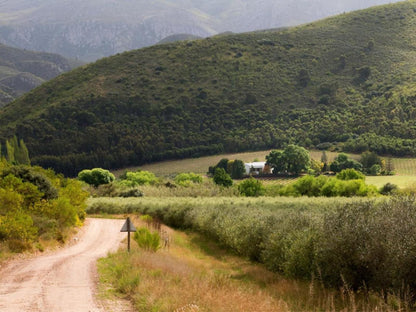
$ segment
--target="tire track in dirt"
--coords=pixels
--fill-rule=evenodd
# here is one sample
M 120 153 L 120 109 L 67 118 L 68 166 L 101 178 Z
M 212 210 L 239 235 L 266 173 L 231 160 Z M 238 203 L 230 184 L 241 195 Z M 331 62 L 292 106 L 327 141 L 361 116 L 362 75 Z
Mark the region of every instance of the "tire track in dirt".
M 96 285 L 96 260 L 119 247 L 121 241 L 125 236 L 120 230 L 124 220 L 94 219 L 87 219 L 85 226 L 80 232 L 79 239 L 76 244 L 52 253 L 28 259 L 12 261 L 0 270 L 0 311 L 9 312 L 35 312 L 39 311 L 70 312 L 76 311 L 83 312 L 97 312 L 106 311 L 102 305 L 95 299 Z

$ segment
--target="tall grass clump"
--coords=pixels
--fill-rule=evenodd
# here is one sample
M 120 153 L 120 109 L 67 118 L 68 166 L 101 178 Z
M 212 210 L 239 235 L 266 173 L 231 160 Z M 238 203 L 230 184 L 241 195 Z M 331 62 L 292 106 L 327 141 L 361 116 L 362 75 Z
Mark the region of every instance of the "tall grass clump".
M 134 234 L 133 239 L 135 240 L 139 247 L 147 251 L 155 252 L 159 249 L 161 248 L 160 241 L 160 236 L 158 232 L 150 232 L 148 229 L 144 228 L 139 228 Z
M 130 255 L 126 253 L 122 253 L 118 252 L 118 253 L 109 254 L 108 257 L 100 259 L 98 263 L 99 270 L 102 274 L 101 277 L 101 281 L 107 283 L 114 284 L 115 290 L 125 295 L 133 295 L 136 289 L 140 282 L 140 275 L 138 271 L 134 269 L 133 259 Z

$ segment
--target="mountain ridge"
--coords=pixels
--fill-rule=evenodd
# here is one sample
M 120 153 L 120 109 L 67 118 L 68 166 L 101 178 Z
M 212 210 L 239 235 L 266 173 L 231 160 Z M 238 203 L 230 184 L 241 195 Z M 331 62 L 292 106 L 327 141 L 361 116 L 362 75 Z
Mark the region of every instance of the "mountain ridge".
M 292 28 L 241 34 L 229 34 L 205 39 L 163 44 L 119 54 L 73 70 L 46 83 L 0 110 L 0 139 L 5 140 L 15 135 L 24 139 L 31 153 L 33 162 L 72 175 L 81 169 L 95 167 L 117 168 L 165 159 L 192 157 L 216 153 L 277 148 L 293 143 L 308 147 L 324 146 L 358 152 L 367 149 L 380 153 L 404 156 L 416 154 L 416 64 L 416 0 L 382 6 L 346 14 Z
M 68 71 L 82 63 L 68 60 L 61 56 L 54 54 L 29 51 L 19 49 L 0 44 L 0 107 L 12 101 L 26 92 L 32 89 L 66 71 Z
M 88 1 L 76 0 L 63 0 L 59 1 L 47 0 L 0 1 L 1 18 L 0 23 L 0 42 L 10 45 L 31 50 L 54 52 L 69 58 L 90 61 L 125 51 L 155 44 L 167 36 L 183 33 L 205 37 L 228 31 L 235 32 L 242 32 L 296 25 L 339 13 L 390 2 L 389 0 L 345 0 L 341 2 L 322 0 L 263 0 L 254 2 L 246 0 L 219 0 L 204 2 L 198 0 L 134 1 L 92 0 Z

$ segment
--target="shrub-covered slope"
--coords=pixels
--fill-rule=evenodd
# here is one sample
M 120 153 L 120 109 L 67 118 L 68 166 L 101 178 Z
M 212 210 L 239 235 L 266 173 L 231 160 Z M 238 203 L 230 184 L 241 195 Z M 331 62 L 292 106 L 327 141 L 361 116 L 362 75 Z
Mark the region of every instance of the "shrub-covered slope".
M 291 142 L 308 146 L 329 142 L 344 142 L 347 150 L 373 149 L 377 152 L 404 155 L 416 154 L 416 89 L 414 85 L 416 66 L 416 1 L 412 0 L 351 13 L 290 29 L 233 35 L 226 35 L 200 40 L 159 45 L 110 57 L 60 76 L 0 110 L 0 137 L 4 140 L 16 134 L 25 140 L 34 163 L 72 174 L 85 167 L 100 166 L 111 168 L 170 158 L 186 157 L 212 153 L 272 148 Z
M 24 93 L 38 86 L 45 81 L 53 78 L 60 74 L 73 68 L 80 63 L 70 61 L 58 55 L 47 53 L 43 53 L 28 51 L 10 47 L 0 44 L 0 107 L 13 100 Z
M 397 0 L 345 0 L 341 1 L 325 0 L 263 0 L 259 1 L 241 0 L 159 0 L 149 1 L 143 0 L 125 1 L 103 0 L 13 0 L 15 1 L 0 1 L 0 42 L 10 45 L 31 50 L 52 52 L 71 58 L 75 58 L 87 61 L 93 61 L 102 57 L 125 51 L 155 44 L 167 36 L 183 33 L 204 37 L 226 31 L 241 32 L 295 25 L 343 12 L 369 7 L 373 5 L 399 1 Z

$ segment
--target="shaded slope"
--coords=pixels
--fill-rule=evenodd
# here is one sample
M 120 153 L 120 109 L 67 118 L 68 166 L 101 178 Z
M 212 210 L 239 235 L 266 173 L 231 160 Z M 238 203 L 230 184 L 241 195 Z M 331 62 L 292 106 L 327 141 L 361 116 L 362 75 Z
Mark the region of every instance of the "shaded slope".
M 41 53 L 17 49 L 0 44 L 0 107 L 26 92 L 38 86 L 42 83 L 53 78 L 62 73 L 70 70 L 80 63 L 70 61 L 58 55 L 47 53 Z
M 344 148 L 367 148 L 371 142 L 380 146 L 369 146 L 378 152 L 404 155 L 416 153 L 416 128 L 414 120 L 416 116 L 415 64 L 416 56 L 416 0 L 379 7 L 348 14 L 287 30 L 230 35 L 187 42 L 160 45 L 117 55 L 62 75 L 38 88 L 19 100 L 5 107 L 0 113 L 0 135 L 4 139 L 16 134 L 25 140 L 35 163 L 73 174 L 84 167 L 101 166 L 111 168 L 163 159 L 195 156 L 225 151 L 229 152 L 278 147 L 290 142 L 310 146 L 328 142 L 345 142 Z

